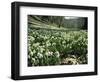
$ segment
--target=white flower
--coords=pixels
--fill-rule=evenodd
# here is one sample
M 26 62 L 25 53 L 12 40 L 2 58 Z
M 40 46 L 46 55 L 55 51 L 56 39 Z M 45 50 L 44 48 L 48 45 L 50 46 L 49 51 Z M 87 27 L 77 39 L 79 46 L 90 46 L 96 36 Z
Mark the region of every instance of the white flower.
M 59 54 L 58 50 L 57 52 L 56 50 L 55 54 Z
M 41 58 L 44 56 L 40 53 L 37 53 L 37 55 L 40 59 Z
M 30 36 L 28 36 L 29 40 L 35 41 L 34 40 L 36 39 L 34 37 Z
M 32 45 L 35 47 L 39 46 L 39 44 L 41 43 L 36 43 Z
M 58 51 L 56 51 L 55 54 L 58 58 L 60 55 Z
M 50 52 L 49 50 L 48 55 L 49 56 L 53 55 L 53 52 Z
M 36 53 L 35 49 L 34 51 L 33 49 L 33 53 Z
M 33 52 L 30 52 L 30 55 L 33 56 Z
M 60 55 L 56 55 L 56 57 L 60 57 Z
M 56 45 L 56 43 L 52 43 L 52 45 Z
M 65 44 L 67 42 L 64 41 L 61 43 Z
M 32 58 L 32 61 L 35 62 L 35 58 Z
M 48 53 L 46 51 L 45 55 L 48 56 Z

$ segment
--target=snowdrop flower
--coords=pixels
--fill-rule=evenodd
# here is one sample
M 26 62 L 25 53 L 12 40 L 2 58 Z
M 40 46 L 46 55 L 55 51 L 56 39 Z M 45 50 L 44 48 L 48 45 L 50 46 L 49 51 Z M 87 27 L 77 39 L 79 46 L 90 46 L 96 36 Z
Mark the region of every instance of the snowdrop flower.
M 35 62 L 35 58 L 32 58 L 32 61 Z
M 56 45 L 56 43 L 52 43 L 52 45 Z
M 30 52 L 30 55 L 33 56 L 33 52 Z
M 58 58 L 60 55 L 58 51 L 56 51 L 55 54 Z
M 35 47 L 39 46 L 39 44 L 41 43 L 36 43 L 32 45 Z
M 40 59 L 41 58 L 44 56 L 40 53 L 37 53 L 37 55 Z
M 34 51 L 33 49 L 33 53 L 36 53 L 35 49 Z
M 49 53 L 45 52 L 45 55 L 48 56 L 48 54 Z
M 52 56 L 53 54 L 54 53 L 49 51 L 48 54 L 48 56 Z
M 53 55 L 53 52 L 50 52 L 50 55 Z

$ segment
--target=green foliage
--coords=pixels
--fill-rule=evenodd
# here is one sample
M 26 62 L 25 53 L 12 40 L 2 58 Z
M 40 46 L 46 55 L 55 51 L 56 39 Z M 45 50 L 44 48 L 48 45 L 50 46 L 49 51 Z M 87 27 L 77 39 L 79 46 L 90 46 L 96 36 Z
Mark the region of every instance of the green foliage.
M 66 58 L 71 58 L 76 59 L 75 62 L 76 60 L 78 64 L 82 64 L 87 63 L 87 43 L 88 45 L 87 36 L 87 32 L 85 31 L 61 31 L 47 30 L 43 29 L 45 30 L 40 30 L 32 29 L 28 28 L 28 65 L 31 66 L 38 66 L 53 65 L 57 65 L 62 64 L 63 59 Z M 74 56 L 76 57 L 73 57 Z

